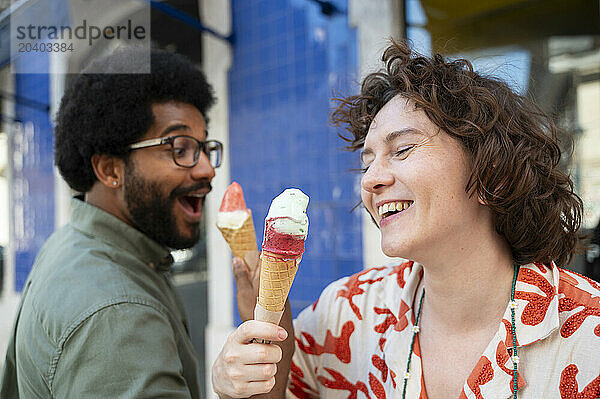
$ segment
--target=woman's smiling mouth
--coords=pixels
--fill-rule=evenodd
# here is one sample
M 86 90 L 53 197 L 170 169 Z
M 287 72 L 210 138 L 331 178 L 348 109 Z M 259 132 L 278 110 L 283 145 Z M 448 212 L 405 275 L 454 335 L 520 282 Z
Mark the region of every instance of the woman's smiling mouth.
M 409 208 L 413 201 L 396 201 L 394 202 L 389 202 L 378 206 L 378 213 L 382 220 L 388 217 L 398 213 L 402 212 L 408 208 Z

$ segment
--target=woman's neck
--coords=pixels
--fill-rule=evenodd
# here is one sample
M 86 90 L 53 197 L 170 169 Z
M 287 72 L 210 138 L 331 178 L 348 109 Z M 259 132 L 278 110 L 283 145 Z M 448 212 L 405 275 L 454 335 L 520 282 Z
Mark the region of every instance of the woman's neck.
M 460 251 L 454 251 L 454 258 L 448 256 L 437 261 L 429 260 L 423 263 L 424 273 L 417 296 L 419 299 L 421 290 L 424 286 L 426 293 L 423 308 L 424 317 L 431 322 L 432 320 L 440 329 L 457 332 L 468 331 L 474 332 L 480 329 L 488 330 L 491 326 L 498 325 L 510 298 L 514 268 L 509 246 L 497 235 L 494 239 L 474 242 L 471 248 L 463 241 Z

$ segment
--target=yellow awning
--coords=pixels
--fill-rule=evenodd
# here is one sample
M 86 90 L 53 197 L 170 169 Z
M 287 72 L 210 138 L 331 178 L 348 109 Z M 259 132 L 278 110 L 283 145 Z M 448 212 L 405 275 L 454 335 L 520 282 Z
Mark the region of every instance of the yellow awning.
M 600 9 L 598 0 L 420 0 L 427 18 L 426 28 L 431 34 L 433 51 L 451 53 L 487 47 L 522 43 L 533 40 L 553 36 L 586 35 L 600 35 Z

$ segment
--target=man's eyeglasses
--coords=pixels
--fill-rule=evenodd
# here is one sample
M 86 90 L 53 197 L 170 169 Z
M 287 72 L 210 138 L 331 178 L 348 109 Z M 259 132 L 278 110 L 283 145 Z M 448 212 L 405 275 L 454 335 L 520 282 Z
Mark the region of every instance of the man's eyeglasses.
M 211 165 L 215 168 L 220 167 L 222 156 L 222 143 L 216 140 L 200 141 L 192 137 L 183 135 L 145 140 L 137 143 L 131 144 L 128 148 L 132 150 L 162 145 L 167 144 L 171 144 L 171 149 L 173 161 L 179 166 L 187 168 L 194 167 L 198 162 L 201 150 L 208 158 Z

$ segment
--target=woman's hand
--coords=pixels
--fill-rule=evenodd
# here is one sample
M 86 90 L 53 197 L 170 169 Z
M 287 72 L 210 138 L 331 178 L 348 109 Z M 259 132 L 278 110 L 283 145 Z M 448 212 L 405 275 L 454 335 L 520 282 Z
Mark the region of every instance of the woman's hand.
M 260 270 L 261 264 L 258 252 L 249 252 L 243 259 L 239 257 L 234 257 L 232 264 L 233 273 L 236 284 L 236 294 L 238 310 L 240 317 L 242 321 L 247 321 L 254 318 L 254 309 L 258 295 L 260 275 Z

